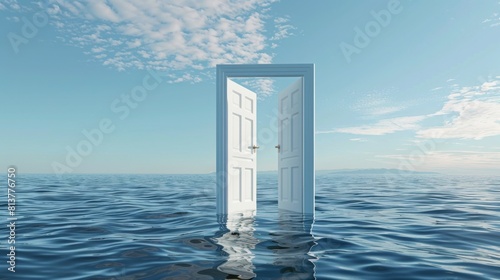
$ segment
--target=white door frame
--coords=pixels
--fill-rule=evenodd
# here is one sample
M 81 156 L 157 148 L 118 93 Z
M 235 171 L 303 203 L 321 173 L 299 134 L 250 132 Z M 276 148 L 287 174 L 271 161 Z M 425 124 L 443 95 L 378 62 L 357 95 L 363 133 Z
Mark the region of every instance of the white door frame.
M 314 64 L 241 64 L 227 65 L 225 64 L 216 66 L 217 76 L 216 81 L 217 85 L 216 90 L 217 116 L 216 143 L 216 172 L 217 180 L 216 193 L 217 197 L 216 200 L 217 214 L 222 215 L 227 214 L 228 169 L 227 141 L 228 137 L 227 100 L 227 79 L 241 77 L 302 77 L 304 90 L 303 99 L 303 150 L 303 207 L 302 214 L 314 215 L 315 203 L 315 165 L 314 161 L 315 147 L 315 85 Z

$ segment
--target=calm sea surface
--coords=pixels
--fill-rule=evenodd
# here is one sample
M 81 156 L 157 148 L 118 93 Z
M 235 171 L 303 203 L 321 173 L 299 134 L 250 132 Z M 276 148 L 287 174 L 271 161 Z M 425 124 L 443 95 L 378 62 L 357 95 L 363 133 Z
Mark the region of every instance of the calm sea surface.
M 0 279 L 279 279 L 500 279 L 500 177 L 456 177 L 421 175 L 387 177 L 374 175 L 317 175 L 316 216 L 312 219 L 279 212 L 277 208 L 277 177 L 267 174 L 258 176 L 258 211 L 254 218 L 235 218 L 226 224 L 218 222 L 215 212 L 215 177 L 210 175 L 73 175 L 60 179 L 52 175 L 18 175 L 16 238 L 16 274 L 7 271 L 7 204 L 5 191 L 0 202 L 2 219 Z

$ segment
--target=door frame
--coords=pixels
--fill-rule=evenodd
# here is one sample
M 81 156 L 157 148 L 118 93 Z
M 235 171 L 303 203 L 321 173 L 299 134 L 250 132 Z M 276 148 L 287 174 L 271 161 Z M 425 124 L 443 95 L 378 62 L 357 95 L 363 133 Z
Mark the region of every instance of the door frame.
M 227 152 L 228 123 L 227 114 L 228 110 L 227 103 L 227 79 L 241 77 L 241 78 L 264 77 L 294 77 L 303 78 L 303 139 L 302 143 L 303 147 L 303 204 L 302 214 L 314 215 L 315 203 L 315 164 L 314 160 L 315 148 L 315 77 L 314 64 L 220 64 L 216 66 L 216 137 L 216 206 L 218 215 L 223 215 L 227 214 L 228 169 L 227 168 L 228 157 Z

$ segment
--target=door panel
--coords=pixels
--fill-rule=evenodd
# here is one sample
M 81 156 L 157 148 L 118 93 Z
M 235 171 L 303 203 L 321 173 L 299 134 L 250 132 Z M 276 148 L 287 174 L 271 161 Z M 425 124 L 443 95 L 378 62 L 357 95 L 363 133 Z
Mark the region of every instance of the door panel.
M 279 94 L 279 117 L 278 138 L 280 146 L 278 164 L 278 204 L 280 209 L 288 210 L 296 212 L 303 212 L 303 123 L 303 108 L 302 104 L 303 96 L 303 86 L 302 77 L 290 86 Z
M 228 79 L 227 84 L 228 118 L 228 146 L 231 147 L 228 151 L 228 192 L 227 197 L 229 198 L 227 204 L 228 210 L 228 214 L 237 213 L 242 213 L 256 210 L 256 151 L 252 148 L 256 144 L 256 94 L 240 85 Z

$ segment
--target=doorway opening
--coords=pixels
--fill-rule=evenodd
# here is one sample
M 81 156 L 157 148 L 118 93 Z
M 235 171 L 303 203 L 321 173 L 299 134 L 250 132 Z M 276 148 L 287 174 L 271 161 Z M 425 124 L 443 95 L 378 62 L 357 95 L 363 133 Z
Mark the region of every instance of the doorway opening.
M 275 77 L 273 78 L 232 78 L 231 80 L 253 92 L 256 93 L 257 99 L 256 113 L 257 117 L 256 128 L 257 135 L 256 140 L 259 148 L 256 150 L 257 168 L 257 183 L 256 187 L 257 197 L 257 208 L 268 216 L 272 216 L 272 218 L 277 218 L 278 192 L 278 167 L 279 151 L 277 147 L 279 144 L 279 137 L 278 133 L 279 127 L 279 94 L 291 85 L 301 78 L 293 77 Z
M 274 126 L 278 141 L 273 141 L 272 128 L 268 127 L 268 141 L 261 142 L 268 151 L 274 148 L 278 156 L 277 164 L 278 188 L 278 208 L 304 214 L 314 214 L 314 64 L 260 64 L 258 65 L 217 65 L 217 213 L 223 215 L 238 213 L 255 213 L 257 206 L 257 154 L 261 148 L 258 138 L 258 128 L 257 108 L 259 101 L 256 93 L 236 82 L 237 78 L 246 77 L 287 77 L 296 79 L 287 88 L 277 95 L 277 107 L 274 111 L 277 116 Z

